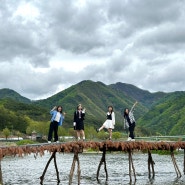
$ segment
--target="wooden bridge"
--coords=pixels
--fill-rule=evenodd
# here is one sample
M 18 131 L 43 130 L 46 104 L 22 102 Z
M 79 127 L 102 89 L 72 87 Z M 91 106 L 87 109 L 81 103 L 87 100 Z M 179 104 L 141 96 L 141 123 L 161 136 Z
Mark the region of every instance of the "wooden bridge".
M 128 153 L 129 173 L 130 181 L 131 183 L 134 176 L 134 181 L 136 181 L 136 175 L 135 171 L 134 164 L 132 157 L 133 152 L 143 151 L 148 153 L 148 177 L 151 178 L 155 177 L 154 163 L 151 152 L 153 150 L 164 150 L 170 153 L 175 170 L 177 177 L 181 177 L 182 175 L 180 170 L 178 166 L 173 152 L 180 149 L 184 150 L 184 157 L 182 161 L 184 167 L 183 171 L 185 175 L 185 142 L 181 141 L 175 142 L 165 142 L 161 141 L 157 142 L 135 141 L 136 142 L 120 141 L 115 142 L 111 141 L 97 142 L 92 141 L 86 142 L 80 141 L 78 142 L 55 143 L 51 144 L 36 144 L 20 146 L 0 147 L 0 161 L 6 156 L 18 156 L 20 157 L 34 153 L 36 157 L 38 155 L 43 156 L 45 151 L 50 151 L 51 155 L 40 178 L 40 184 L 43 184 L 45 174 L 49 165 L 52 160 L 54 160 L 54 165 L 55 165 L 57 180 L 59 184 L 60 182 L 59 172 L 57 165 L 56 154 L 57 152 L 62 153 L 74 153 L 73 161 L 72 164 L 71 169 L 69 173 L 69 185 L 72 184 L 73 176 L 76 163 L 77 163 L 78 184 L 80 184 L 80 178 L 81 174 L 80 163 L 79 159 L 78 154 L 83 152 L 86 149 L 90 148 L 96 151 L 102 151 L 102 157 L 99 163 L 96 175 L 97 181 L 99 181 L 99 172 L 102 165 L 104 165 L 104 168 L 106 176 L 106 180 L 108 180 L 108 173 L 106 165 L 106 152 L 109 151 L 113 152 L 118 151 Z M 0 165 L 0 185 L 3 184 L 2 174 L 1 169 L 1 163 Z M 131 174 L 133 170 L 133 175 Z

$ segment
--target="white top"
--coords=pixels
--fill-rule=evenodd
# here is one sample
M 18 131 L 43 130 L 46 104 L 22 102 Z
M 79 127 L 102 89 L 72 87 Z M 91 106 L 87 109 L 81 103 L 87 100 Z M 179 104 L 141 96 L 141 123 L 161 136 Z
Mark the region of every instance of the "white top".
M 59 122 L 61 117 L 61 116 L 60 112 L 57 112 L 55 119 L 56 122 Z

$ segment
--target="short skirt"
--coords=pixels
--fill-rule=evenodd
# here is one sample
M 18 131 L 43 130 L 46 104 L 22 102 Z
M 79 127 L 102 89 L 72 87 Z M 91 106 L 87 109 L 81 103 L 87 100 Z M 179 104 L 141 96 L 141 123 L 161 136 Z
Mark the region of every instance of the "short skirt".
M 108 128 L 114 129 L 114 124 L 113 126 L 112 120 L 106 120 L 103 124 L 106 129 L 110 129 Z

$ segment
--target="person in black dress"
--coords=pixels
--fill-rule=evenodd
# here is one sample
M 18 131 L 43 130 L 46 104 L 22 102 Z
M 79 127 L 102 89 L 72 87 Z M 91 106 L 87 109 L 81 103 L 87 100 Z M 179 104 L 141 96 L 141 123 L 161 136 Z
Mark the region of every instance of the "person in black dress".
M 74 120 L 73 124 L 74 128 L 76 131 L 77 135 L 77 139 L 80 140 L 80 136 L 82 135 L 83 140 L 85 140 L 84 125 L 85 109 L 85 108 L 83 109 L 81 104 L 80 103 L 77 107 L 77 109 L 74 113 Z

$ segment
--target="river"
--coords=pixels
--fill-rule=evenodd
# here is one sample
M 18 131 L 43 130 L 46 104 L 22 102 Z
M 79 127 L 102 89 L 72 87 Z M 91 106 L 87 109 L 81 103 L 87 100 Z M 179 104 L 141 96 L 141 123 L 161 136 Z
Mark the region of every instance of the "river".
M 185 177 L 183 174 L 183 154 L 179 154 L 175 156 L 179 167 L 182 174 L 182 178 L 176 178 L 175 170 L 170 156 L 166 155 L 162 155 L 154 154 L 152 155 L 155 162 L 155 173 L 156 171 L 155 179 L 151 180 L 148 179 L 148 171 L 147 164 L 148 154 L 136 153 L 133 155 L 133 159 L 136 172 L 137 180 L 134 185 L 151 185 L 180 185 L 185 184 Z M 3 179 L 4 185 L 35 185 L 40 184 L 40 177 L 50 156 L 50 153 L 45 153 L 45 155 L 41 157 L 39 156 L 35 159 L 33 154 L 21 158 L 19 157 L 8 157 L 4 158 L 1 162 L 2 166 Z M 106 155 L 107 166 L 108 172 L 109 177 L 107 183 L 105 180 L 105 173 L 102 166 L 100 173 L 100 185 L 125 185 L 129 184 L 128 165 L 128 155 L 124 153 L 115 154 L 111 153 Z M 100 159 L 101 159 L 101 154 L 79 154 L 80 161 L 81 173 L 81 185 L 94 185 L 98 184 L 96 180 L 96 173 Z M 58 167 L 60 174 L 60 185 L 68 185 L 68 178 L 73 158 L 73 154 L 57 154 L 57 161 Z M 53 161 L 52 161 L 46 173 L 44 181 L 44 185 L 57 185 L 56 176 L 54 165 Z M 73 184 L 76 185 L 77 183 L 77 174 L 75 169 Z

